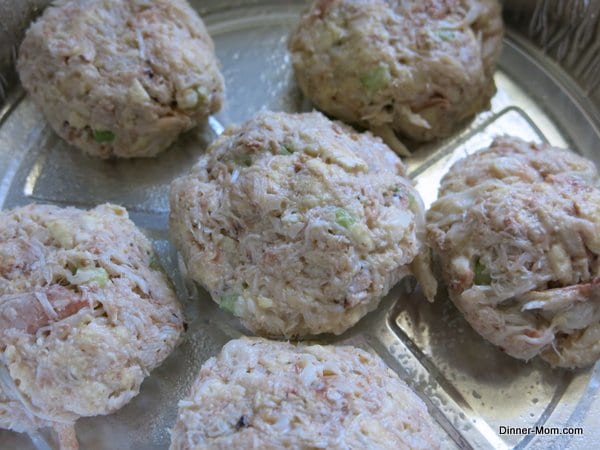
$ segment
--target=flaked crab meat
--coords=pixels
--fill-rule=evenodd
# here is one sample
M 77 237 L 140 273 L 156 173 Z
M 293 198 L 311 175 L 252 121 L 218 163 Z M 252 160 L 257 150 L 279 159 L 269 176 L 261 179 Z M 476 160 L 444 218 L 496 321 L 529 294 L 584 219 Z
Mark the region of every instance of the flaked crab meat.
M 20 48 L 17 66 L 22 84 L 45 115 L 55 132 L 68 142 L 89 154 L 103 158 L 116 157 L 151 157 L 166 149 L 181 133 L 205 122 L 209 115 L 219 110 L 222 104 L 224 81 L 219 71 L 213 43 L 201 19 L 185 0 L 131 0 L 126 2 L 115 0 L 60 0 L 52 3 L 30 27 Z
M 503 30 L 500 6 L 496 0 L 404 0 L 398 1 L 318 0 L 313 2 L 290 37 L 288 44 L 296 77 L 303 92 L 319 109 L 341 120 L 367 127 L 380 136 L 397 152 L 406 155 L 406 147 L 396 138 L 395 132 L 421 142 L 449 135 L 460 122 L 487 107 L 495 89 L 493 74 L 501 49 Z
M 382 141 L 368 133 L 360 134 L 338 122 L 331 122 L 319 113 L 293 114 L 262 112 L 243 124 L 229 128 L 209 148 L 189 174 L 174 181 L 171 190 L 170 228 L 172 237 L 183 257 L 188 275 L 207 289 L 217 303 L 240 318 L 243 324 L 254 332 L 274 336 L 294 336 L 327 332 L 342 333 L 375 307 L 383 296 L 404 276 L 413 273 L 420 279 L 427 294 L 432 298 L 436 285 L 428 267 L 429 252 L 424 244 L 425 232 L 423 203 L 407 177 L 403 163 Z
M 450 297 L 476 331 L 512 356 L 527 360 L 537 355 L 557 366 L 578 367 L 593 364 L 600 356 L 600 347 L 591 337 L 597 334 L 600 320 L 600 192 L 597 187 L 598 177 L 594 164 L 569 151 L 553 148 L 548 145 L 527 143 L 515 138 L 497 138 L 491 147 L 456 163 L 442 181 L 439 198 L 427 213 L 429 243 L 440 261 Z
M 52 427 L 57 433 L 61 448 L 69 449 L 78 447 L 73 425 L 79 417 L 112 413 L 137 395 L 144 377 L 167 357 L 178 341 L 183 328 L 182 312 L 169 281 L 159 265 L 150 243 L 128 218 L 125 209 L 112 205 L 102 205 L 88 211 L 44 205 L 31 205 L 0 213 L 0 427 L 35 434 L 38 428 Z
M 502 136 L 495 139 L 489 151 L 482 151 L 468 156 L 468 164 L 460 163 L 453 165 L 445 176 L 440 187 L 440 197 L 453 192 L 459 192 L 480 184 L 487 180 L 500 180 L 508 184 L 521 182 L 530 183 L 543 182 L 548 175 L 570 175 L 593 184 L 597 181 L 597 171 L 594 165 L 588 160 L 578 155 L 550 145 L 531 142 L 526 142 L 521 139 L 509 136 Z
M 377 357 L 355 347 L 343 346 L 296 345 L 257 338 L 243 338 L 231 341 L 225 345 L 219 355 L 208 360 L 202 367 L 189 395 L 180 401 L 178 419 L 171 433 L 171 450 L 180 450 L 206 448 L 217 449 L 331 448 L 344 449 L 434 449 L 440 447 L 441 438 L 425 405 L 409 387 Z
M 52 322 L 63 320 L 71 316 L 86 306 L 90 306 L 90 302 L 68 288 L 58 285 L 51 285 L 39 290 L 11 295 L 4 295 L 0 307 L 0 330 L 6 330 L 10 328 L 32 334 L 36 334 L 38 330 Z

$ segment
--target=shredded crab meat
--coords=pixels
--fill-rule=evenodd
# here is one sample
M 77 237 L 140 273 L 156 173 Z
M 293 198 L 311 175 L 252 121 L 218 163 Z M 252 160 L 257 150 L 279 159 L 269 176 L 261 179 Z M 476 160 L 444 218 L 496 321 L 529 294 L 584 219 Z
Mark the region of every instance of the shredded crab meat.
M 255 338 L 241 338 L 228 342 L 218 356 L 210 359 L 203 365 L 190 393 L 179 404 L 178 419 L 171 433 L 171 450 L 199 448 L 245 448 L 250 441 L 255 448 L 322 448 L 433 449 L 439 448 L 441 441 L 433 421 L 424 404 L 379 358 L 355 347 L 343 346 L 318 346 L 298 345 Z
M 58 314 L 52 306 L 49 301 L 46 293 L 37 291 L 34 294 L 37 299 L 44 310 L 45 314 L 51 319 L 55 320 L 58 318 Z
M 503 27 L 500 3 L 496 0 L 461 0 L 450 3 L 444 0 L 430 0 L 406 2 L 379 0 L 364 1 L 348 0 L 334 0 L 325 2 L 316 1 L 308 8 L 288 41 L 295 76 L 302 91 L 317 108 L 338 119 L 368 128 L 380 136 L 399 154 L 409 155 L 394 133 L 398 133 L 414 141 L 428 141 L 450 135 L 462 121 L 488 107 L 495 90 L 493 74 L 502 47 Z
M 68 425 L 73 423 L 73 419 L 67 419 L 60 417 L 56 417 L 45 414 L 44 412 L 32 405 L 31 401 L 18 389 L 7 368 L 7 365 L 3 358 L 0 358 L 0 385 L 4 394 L 17 401 L 31 420 L 39 419 L 53 425 L 57 423 Z
M 40 290 L 7 296 L 0 304 L 0 330 L 15 329 L 20 329 L 29 333 L 35 333 L 37 329 L 51 322 L 56 322 L 71 315 L 89 304 L 86 300 L 82 300 L 72 291 L 61 286 L 53 286 L 44 291 Z
M 164 272 L 152 266 L 153 250 L 150 243 L 128 218 L 125 209 L 112 205 L 101 205 L 89 211 L 42 205 L 31 205 L 0 213 L 0 412 L 0 427 L 35 434 L 38 428 L 51 427 L 55 430 L 62 450 L 78 448 L 73 424 L 79 417 L 112 413 L 136 395 L 145 376 L 167 356 L 177 343 L 183 328 L 181 308 Z M 25 238 L 30 245 L 19 244 Z
M 539 355 L 554 365 L 569 367 L 587 366 L 600 358 L 600 345 L 582 338 L 600 322 L 600 273 L 597 261 L 600 256 L 600 192 L 597 187 L 598 175 L 592 162 L 570 152 L 545 145 L 524 142 L 516 138 L 502 137 L 495 140 L 491 147 L 456 163 L 442 181 L 439 198 L 427 213 L 429 242 L 440 261 L 451 298 L 478 332 L 512 356 L 524 359 Z
M 181 253 L 188 275 L 203 285 L 221 307 L 240 318 L 245 326 L 256 333 L 269 336 L 295 336 L 330 332 L 338 334 L 346 330 L 377 305 L 381 298 L 403 277 L 412 272 L 425 285 L 427 297 L 432 298 L 437 288 L 428 263 L 429 251 L 423 243 L 425 238 L 424 207 L 400 159 L 380 139 L 369 132 L 358 133 L 346 125 L 329 120 L 320 113 L 292 114 L 263 111 L 242 124 L 230 127 L 210 147 L 189 174 L 172 182 L 170 199 L 170 229 L 175 243 Z
M 22 84 L 45 115 L 49 124 L 60 137 L 89 154 L 103 158 L 153 157 L 168 148 L 181 133 L 206 122 L 209 116 L 220 109 L 223 101 L 224 81 L 219 69 L 212 40 L 197 12 L 184 0 L 153 1 L 141 0 L 104 0 L 100 1 L 66 0 L 51 3 L 29 28 L 21 44 L 16 64 Z
M 393 129 L 389 126 L 374 126 L 370 128 L 374 134 L 382 138 L 387 145 L 398 154 L 402 156 L 411 156 L 411 152 L 409 150 L 399 139 L 396 135 Z

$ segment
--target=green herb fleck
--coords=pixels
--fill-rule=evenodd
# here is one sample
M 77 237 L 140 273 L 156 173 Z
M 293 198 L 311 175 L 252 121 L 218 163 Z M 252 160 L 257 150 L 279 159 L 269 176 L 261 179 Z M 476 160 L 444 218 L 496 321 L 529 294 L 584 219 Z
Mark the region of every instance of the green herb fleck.
M 149 265 L 150 268 L 156 271 L 159 271 L 164 272 L 164 269 L 157 255 L 153 253 L 150 260 Z
M 245 166 L 246 167 L 250 167 L 252 164 L 252 160 L 250 155 L 245 153 L 243 154 L 234 156 L 234 162 L 239 165 Z
M 280 152 L 278 152 L 282 155 L 289 155 L 293 154 L 293 150 L 289 147 L 284 144 L 280 144 Z
M 104 268 L 87 268 L 78 268 L 75 273 L 74 276 L 76 284 L 87 284 L 93 282 L 97 283 L 99 287 L 103 288 L 109 280 L 109 276 L 107 272 Z
M 231 313 L 231 314 L 235 314 L 235 306 L 238 299 L 238 294 L 229 294 L 221 296 L 221 300 L 220 307 L 225 310 Z
M 198 95 L 198 99 L 197 102 L 196 107 L 201 107 L 207 104 L 207 100 L 208 100 L 206 95 L 202 89 L 203 88 L 197 88 L 196 91 Z
M 345 228 L 351 227 L 356 221 L 353 215 L 349 213 L 349 212 L 342 208 L 338 208 L 335 212 L 335 217 L 336 223 Z
M 396 187 L 392 189 L 392 193 L 395 194 L 400 194 L 397 196 L 401 197 L 405 195 L 406 195 L 406 190 L 401 187 Z
M 476 261 L 474 272 L 475 273 L 474 280 L 474 285 L 484 285 L 488 286 L 491 284 L 492 280 L 491 276 L 489 272 L 485 266 L 478 260 Z
M 373 92 L 379 90 L 384 87 L 388 85 L 391 79 L 390 75 L 389 70 L 386 66 L 380 66 L 363 76 L 360 80 L 362 85 L 369 91 Z
M 408 205 L 411 209 L 415 207 L 416 205 L 416 200 L 413 194 L 414 193 L 409 192 L 403 188 L 401 187 L 395 187 L 392 191 L 392 192 L 397 195 L 393 195 L 401 198 L 402 197 L 406 197 L 408 200 Z
M 416 200 L 413 194 L 412 193 L 408 193 L 407 195 L 408 199 L 408 205 L 410 209 L 414 209 L 416 205 Z
M 437 37 L 443 41 L 448 42 L 453 40 L 456 38 L 456 34 L 454 30 L 445 28 L 440 28 L 442 29 L 435 30 L 434 32 Z
M 96 142 L 102 143 L 107 142 L 111 142 L 115 139 L 115 135 L 112 131 L 108 130 L 93 130 L 93 137 Z

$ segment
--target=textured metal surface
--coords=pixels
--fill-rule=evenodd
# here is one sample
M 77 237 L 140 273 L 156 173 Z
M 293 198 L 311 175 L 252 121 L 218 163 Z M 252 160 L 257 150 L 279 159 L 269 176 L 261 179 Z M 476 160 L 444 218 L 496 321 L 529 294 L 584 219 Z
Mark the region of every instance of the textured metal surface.
M 506 0 L 505 5 L 505 16 L 511 27 L 520 31 L 532 40 L 532 42 L 554 60 L 578 82 L 580 87 L 590 98 L 596 106 L 600 105 L 600 1 L 590 0 L 540 0 L 532 1 Z
M 250 1 L 190 2 L 201 12 L 215 41 L 227 85 L 226 105 L 204 128 L 187 134 L 169 151 L 154 160 L 109 162 L 94 160 L 69 147 L 51 131 L 38 110 L 16 85 L 8 89 L 0 124 L 0 203 L 4 209 L 33 201 L 89 207 L 107 200 L 125 205 L 133 218 L 151 237 L 183 300 L 190 326 L 182 346 L 146 380 L 139 396 L 115 415 L 79 420 L 77 430 L 83 449 L 167 449 L 168 431 L 175 419 L 177 401 L 186 393 L 201 364 L 228 340 L 245 332 L 235 320 L 217 308 L 205 292 L 181 280 L 176 253 L 167 239 L 168 185 L 173 178 L 186 171 L 211 140 L 228 124 L 245 120 L 258 109 L 302 111 L 310 108 L 293 81 L 286 45 L 287 35 L 303 7 L 304 1 Z M 418 291 L 412 292 L 410 279 L 395 288 L 378 309 L 341 337 L 324 336 L 318 342 L 352 343 L 377 353 L 422 396 L 448 438 L 443 445 L 448 448 L 593 448 L 600 439 L 600 399 L 598 395 L 600 367 L 576 372 L 553 370 L 537 359 L 527 364 L 508 357 L 476 335 L 447 300 L 439 297 L 434 305 L 426 303 Z M 496 79 L 498 89 L 490 111 L 483 112 L 449 139 L 424 146 L 405 162 L 427 204 L 435 199 L 439 179 L 456 159 L 489 144 L 494 136 L 505 133 L 572 148 L 600 164 L 599 112 L 590 98 L 597 95 L 596 79 L 581 69 L 576 82 L 547 55 L 565 58 L 559 44 L 548 41 L 545 49 L 525 37 L 528 32 L 540 39 L 537 25 L 526 17 L 559 23 L 576 19 L 556 15 L 555 2 L 504 2 L 521 33 L 509 32 Z M 10 51 L 39 2 L 0 2 L 0 69 L 13 57 Z M 499 426 L 585 426 L 585 436 L 500 435 Z M 26 436 L 0 430 L 0 448 L 34 448 Z M 588 44 L 581 52 L 595 61 L 593 46 L 600 44 L 596 34 L 592 41 L 580 37 L 567 47 Z M 587 8 L 595 2 L 578 2 Z
M 40 12 L 49 2 L 46 0 L 10 0 L 6 1 L 0 1 L 0 107 L 8 92 L 17 82 L 14 70 L 14 63 L 17 52 L 18 45 L 21 41 L 28 25 Z

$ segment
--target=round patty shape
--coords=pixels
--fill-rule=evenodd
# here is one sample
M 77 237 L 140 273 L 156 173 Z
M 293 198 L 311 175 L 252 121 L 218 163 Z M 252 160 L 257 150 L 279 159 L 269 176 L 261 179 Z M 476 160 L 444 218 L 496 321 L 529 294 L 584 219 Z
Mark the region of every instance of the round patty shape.
M 53 129 L 64 139 L 89 154 L 103 158 L 116 157 L 151 157 L 167 148 L 181 133 L 205 121 L 210 114 L 220 109 L 223 95 L 223 79 L 218 69 L 213 44 L 202 21 L 185 0 L 129 0 L 58 0 L 48 7 L 40 18 L 31 25 L 20 48 L 17 66 L 23 86 L 42 110 Z
M 273 336 L 294 336 L 327 332 L 342 333 L 378 304 L 391 287 L 411 271 L 410 265 L 414 259 L 413 270 L 424 282 L 426 292 L 435 291 L 435 282 L 422 267 L 428 256 L 424 243 L 425 233 L 423 205 L 411 182 L 404 177 L 405 167 L 397 156 L 377 138 L 368 133 L 358 134 L 344 124 L 330 121 L 319 113 L 295 114 L 263 112 L 242 125 L 229 128 L 209 148 L 189 174 L 172 182 L 170 224 L 171 234 L 182 255 L 190 277 L 204 286 L 216 302 L 239 317 L 245 326 L 256 333 Z
M 495 0 L 368 0 L 316 0 L 304 15 L 288 41 L 296 77 L 303 92 L 321 110 L 344 121 L 362 125 L 383 136 L 393 135 L 392 130 L 415 140 L 424 141 L 449 135 L 459 122 L 486 107 L 495 90 L 493 71 L 501 49 L 503 27 L 499 3 Z
M 531 144 L 515 138 L 502 137 L 495 140 L 490 148 L 457 162 L 442 181 L 439 198 L 427 213 L 429 244 L 439 257 L 451 299 L 477 332 L 511 356 L 527 360 L 538 355 L 555 366 L 575 368 L 593 364 L 600 356 L 600 192 L 597 187 L 598 175 L 593 163 L 571 152 L 541 144 Z
M 243 338 L 227 343 L 218 357 L 209 359 L 202 367 L 188 397 L 180 402 L 178 420 L 172 432 L 171 450 L 198 449 L 264 449 L 287 448 L 386 449 L 439 449 L 439 438 L 434 431 L 433 422 L 423 402 L 378 358 L 360 349 L 348 346 L 343 347 L 294 345 L 284 342 L 275 342 L 257 338 Z
M 52 206 L 32 205 L 0 213 L 0 427 L 25 432 L 48 426 L 58 431 L 62 449 L 77 446 L 73 425 L 79 417 L 112 413 L 136 396 L 144 378 L 169 355 L 176 344 L 183 329 L 182 312 L 170 283 L 159 264 L 150 243 L 129 219 L 124 208 L 106 204 L 87 211 Z

